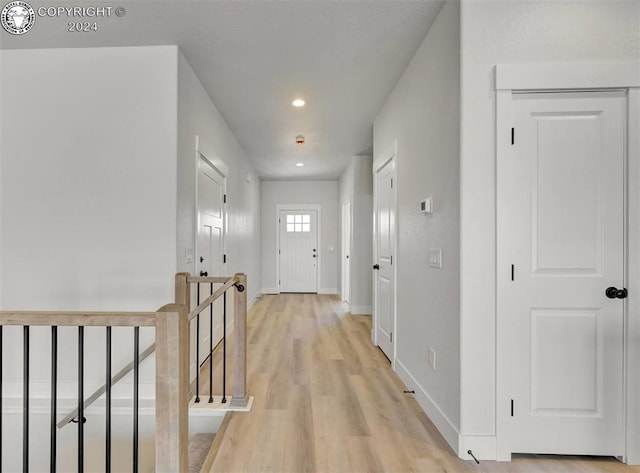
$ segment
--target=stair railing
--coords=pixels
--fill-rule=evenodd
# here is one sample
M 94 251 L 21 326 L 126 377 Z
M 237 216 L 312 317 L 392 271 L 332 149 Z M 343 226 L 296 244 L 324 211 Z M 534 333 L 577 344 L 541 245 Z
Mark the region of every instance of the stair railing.
M 22 471 L 29 471 L 30 347 L 30 326 L 51 326 L 51 392 L 50 437 L 50 471 L 55 473 L 57 462 L 57 429 L 71 422 L 77 423 L 77 471 L 82 472 L 84 468 L 84 411 L 95 400 L 106 393 L 105 452 L 105 471 L 111 472 L 111 387 L 130 372 L 134 372 L 133 419 L 133 472 L 138 472 L 138 376 L 140 363 L 155 350 L 156 354 L 155 441 L 155 472 L 188 472 L 188 404 L 191 397 L 189 367 L 190 334 L 189 323 L 208 308 L 213 318 L 213 302 L 222 296 L 224 309 L 223 362 L 223 399 L 226 399 L 226 301 L 228 289 L 234 288 L 234 308 L 233 383 L 230 407 L 247 407 L 248 399 L 246 387 L 247 346 L 247 318 L 246 275 L 239 273 L 231 277 L 193 277 L 186 273 L 178 273 L 175 278 L 175 303 L 166 305 L 154 312 L 56 312 L 0 311 L 0 465 L 2 465 L 2 422 L 3 394 L 2 384 L 3 326 L 23 326 L 23 416 Z M 58 422 L 57 390 L 58 352 L 57 329 L 61 326 L 74 326 L 78 328 L 78 384 L 77 407 Z M 105 384 L 88 398 L 84 396 L 84 327 L 105 327 L 107 357 Z M 111 327 L 132 327 L 134 340 L 133 361 L 111 377 Z M 212 294 L 190 311 L 192 284 L 199 288 L 201 283 L 210 285 Z M 139 346 L 139 327 L 155 327 L 155 343 L 140 353 Z M 213 292 L 213 284 L 223 285 Z M 208 355 L 213 359 L 213 347 Z M 196 399 L 200 396 L 196 389 Z

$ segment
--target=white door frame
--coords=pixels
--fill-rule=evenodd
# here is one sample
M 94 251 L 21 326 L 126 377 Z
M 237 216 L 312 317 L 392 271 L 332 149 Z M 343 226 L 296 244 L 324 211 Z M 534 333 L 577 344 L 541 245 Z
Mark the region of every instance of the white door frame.
M 351 200 L 342 201 L 341 210 L 341 265 L 342 273 L 341 284 L 341 299 L 348 303 L 350 309 L 352 304 L 352 294 L 351 267 L 353 243 L 353 206 Z M 349 230 L 348 241 L 346 241 L 345 234 L 345 215 L 348 220 Z M 348 287 L 345 283 L 345 275 L 348 271 L 349 274 Z M 347 204 L 349 209 L 348 216 L 345 212 Z M 345 292 L 348 292 L 348 300 L 345 301 Z M 350 256 L 347 260 L 346 256 Z
M 398 228 L 397 205 L 397 165 L 398 143 L 397 138 L 390 147 L 374 157 L 372 169 L 373 175 L 373 258 L 374 265 L 378 260 L 377 233 L 377 221 L 376 206 L 378 189 L 376 176 L 377 172 L 390 162 L 394 164 L 394 177 L 396 184 L 393 188 L 394 227 L 392 248 L 395 259 L 392 266 L 394 280 L 393 295 L 393 323 L 392 321 L 394 339 L 392 344 L 391 365 L 393 372 L 396 368 L 396 362 L 398 339 L 397 330 L 397 269 L 398 265 L 397 236 Z M 373 314 L 371 338 L 374 345 L 378 346 L 377 327 L 378 323 L 377 296 L 377 284 L 376 275 L 372 269 L 373 293 Z
M 496 95 L 497 117 L 496 146 L 496 190 L 499 198 L 502 189 L 508 186 L 507 177 L 501 173 L 501 163 L 513 159 L 511 144 L 511 128 L 513 124 L 513 93 L 530 92 L 578 91 L 623 89 L 627 91 L 628 114 L 627 118 L 626 209 L 627 218 L 625 231 L 627 274 L 625 285 L 629 290 L 630 297 L 625 300 L 624 325 L 624 383 L 625 453 L 622 458 L 625 463 L 640 464 L 640 405 L 637 401 L 640 397 L 640 373 L 637 368 L 640 364 L 640 335 L 640 132 L 640 62 L 610 63 L 505 64 L 496 66 Z M 504 274 L 510 267 L 501 250 L 501 242 L 509 238 L 509 222 L 504 219 L 506 202 L 496 201 L 497 268 L 496 275 L 496 458 L 508 462 L 511 458 L 509 423 L 510 383 L 509 359 L 512 346 L 509 333 L 505 333 L 503 321 L 508 317 L 501 294 L 508 289 L 501 283 L 510 277 Z
M 275 220 L 276 224 L 276 240 L 275 255 L 276 259 L 275 272 L 276 294 L 280 294 L 280 225 L 279 220 L 281 211 L 313 210 L 317 211 L 317 225 L 316 229 L 317 233 L 317 245 L 318 249 L 317 270 L 316 293 L 320 294 L 321 280 L 321 263 L 323 255 L 321 240 L 321 204 L 277 204 Z
M 194 246 L 193 271 L 193 275 L 196 275 L 197 268 L 198 242 L 198 232 L 200 228 L 199 201 L 199 197 L 198 193 L 199 189 L 198 179 L 199 173 L 199 164 L 201 159 L 222 176 L 223 180 L 223 190 L 225 197 L 227 194 L 227 182 L 229 174 L 229 168 L 213 151 L 197 134 L 195 137 L 195 170 L 194 174 L 195 188 L 195 193 L 194 198 L 195 204 L 194 208 L 195 216 L 194 220 L 195 224 L 193 240 Z M 228 231 L 228 213 L 225 199 L 223 206 L 223 218 L 222 253 L 226 256 L 226 243 Z M 226 274 L 226 262 L 224 258 L 222 264 Z M 211 275 L 214 276 L 225 276 L 223 275 Z

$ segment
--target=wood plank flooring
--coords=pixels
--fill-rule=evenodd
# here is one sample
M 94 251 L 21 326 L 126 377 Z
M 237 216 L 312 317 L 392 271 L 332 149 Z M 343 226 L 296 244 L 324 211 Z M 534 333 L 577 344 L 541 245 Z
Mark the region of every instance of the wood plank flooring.
M 211 470 L 215 473 L 232 473 L 272 472 L 279 473 L 334 472 L 339 473 L 412 472 L 435 473 L 453 472 L 542 473 L 640 472 L 640 467 L 628 467 L 611 458 L 539 456 L 522 456 L 509 463 L 482 461 L 480 465 L 458 459 L 410 394 L 403 394 L 404 385 L 391 370 L 388 360 L 370 341 L 371 319 L 367 316 L 352 316 L 335 296 L 289 294 L 277 296 L 262 296 L 249 313 L 248 384 L 249 394 L 256 397 L 250 413 L 233 413 L 220 442 Z

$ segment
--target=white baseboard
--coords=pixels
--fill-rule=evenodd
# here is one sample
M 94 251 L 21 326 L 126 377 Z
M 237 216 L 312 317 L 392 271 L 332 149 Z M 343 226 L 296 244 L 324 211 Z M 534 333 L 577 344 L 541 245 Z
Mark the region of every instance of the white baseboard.
M 261 294 L 255 294 L 247 303 L 247 310 L 249 310 L 257 301 Z
M 318 294 L 322 294 L 333 295 L 338 294 L 338 290 L 335 288 L 322 288 L 318 290 Z
M 275 288 L 263 288 L 261 291 L 262 294 L 279 294 L 279 291 Z
M 400 360 L 396 358 L 396 372 L 403 382 L 411 389 L 415 390 L 415 398 L 424 411 L 444 438 L 448 443 L 454 452 L 458 453 L 460 451 L 459 446 L 459 439 L 460 435 L 458 430 L 455 426 L 441 410 L 415 378 L 408 370 Z
M 461 459 L 468 460 L 472 460 L 474 459 L 467 453 L 470 449 L 478 460 L 497 460 L 497 442 L 495 436 L 465 435 L 459 435 L 459 448 L 458 455 Z
M 371 306 L 350 306 L 350 311 L 352 314 L 359 315 L 371 315 L 373 312 L 373 307 Z

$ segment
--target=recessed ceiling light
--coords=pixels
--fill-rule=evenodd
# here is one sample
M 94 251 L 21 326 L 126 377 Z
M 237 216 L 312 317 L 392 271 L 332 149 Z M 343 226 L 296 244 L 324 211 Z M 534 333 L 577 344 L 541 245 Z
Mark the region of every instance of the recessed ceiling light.
M 304 165 L 305 164 L 300 162 L 295 164 L 297 165 L 295 166 L 299 167 L 303 167 Z
M 292 103 L 293 106 L 298 107 L 302 107 L 305 105 L 305 101 L 302 99 L 295 99 Z

